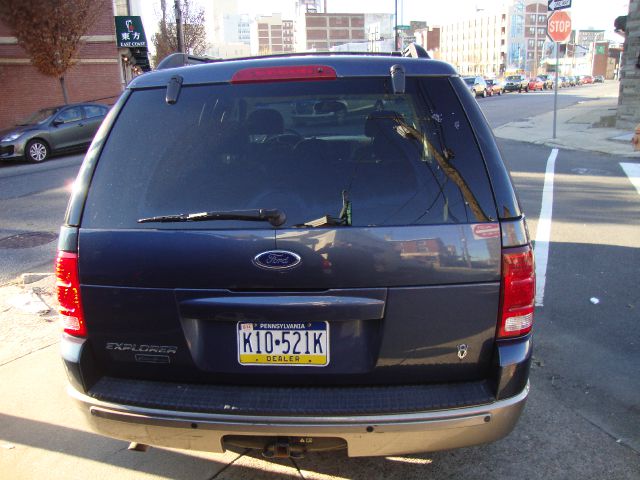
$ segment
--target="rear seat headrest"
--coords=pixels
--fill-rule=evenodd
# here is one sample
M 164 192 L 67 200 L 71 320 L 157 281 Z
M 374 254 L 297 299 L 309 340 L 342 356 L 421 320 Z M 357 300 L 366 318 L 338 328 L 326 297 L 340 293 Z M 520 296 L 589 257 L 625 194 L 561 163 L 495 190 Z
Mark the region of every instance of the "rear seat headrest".
M 250 135 L 273 135 L 282 134 L 284 131 L 284 121 L 281 113 L 274 109 L 265 108 L 253 111 L 247 118 L 247 130 Z

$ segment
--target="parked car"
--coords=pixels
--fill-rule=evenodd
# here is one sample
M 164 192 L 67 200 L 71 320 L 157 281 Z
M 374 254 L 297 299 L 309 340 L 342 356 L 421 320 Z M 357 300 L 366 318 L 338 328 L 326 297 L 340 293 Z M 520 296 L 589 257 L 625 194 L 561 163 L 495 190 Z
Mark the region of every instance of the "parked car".
M 25 159 L 32 162 L 43 162 L 53 154 L 84 149 L 88 147 L 110 107 L 95 103 L 79 103 L 42 109 L 29 116 L 14 127 L 0 132 L 0 160 L 15 160 Z
M 590 84 L 594 83 L 594 77 L 590 75 L 587 75 L 582 78 L 582 83 L 585 84 Z
M 479 76 L 473 77 L 464 77 L 463 80 L 468 86 L 472 94 L 476 97 L 480 96 L 485 97 L 490 94 L 489 89 L 486 82 L 483 78 Z
M 593 83 L 604 83 L 605 79 L 604 76 L 600 75 L 598 75 L 593 78 Z
M 64 331 L 61 348 L 72 396 L 96 432 L 139 444 L 212 451 L 259 449 L 268 457 L 298 457 L 316 450 L 345 450 L 349 456 L 396 455 L 460 447 L 493 441 L 507 435 L 516 424 L 528 396 L 535 281 L 532 247 L 520 205 L 490 128 L 464 82 L 451 65 L 422 57 L 317 54 L 231 60 L 166 69 L 184 56 L 131 81 L 98 132 L 77 179 L 61 231 L 56 266 L 58 300 Z M 350 121 L 294 127 L 294 104 L 310 101 L 314 105 L 326 98 L 340 98 L 350 113 Z M 358 113 L 351 105 L 377 105 L 376 110 Z
M 544 89 L 544 84 L 543 80 L 539 77 L 534 77 L 536 78 L 530 78 L 528 81 L 527 87 L 525 89 L 526 92 L 531 91 L 535 91 L 539 90 L 540 91 Z
M 500 95 L 504 92 L 504 82 L 502 81 L 497 80 L 493 79 L 487 79 L 486 82 L 487 86 L 487 90 L 491 96 L 495 94 Z
M 520 92 L 525 91 L 528 87 L 528 82 L 527 78 L 523 75 L 510 75 L 505 78 L 505 82 L 504 91 L 507 92 L 511 92 L 516 91 Z
M 552 89 L 554 88 L 555 78 L 555 74 L 544 74 L 546 75 L 541 75 L 538 77 L 543 83 L 543 89 Z
M 576 76 L 570 76 L 569 78 L 569 82 L 570 86 L 577 86 L 579 83 L 579 78 Z

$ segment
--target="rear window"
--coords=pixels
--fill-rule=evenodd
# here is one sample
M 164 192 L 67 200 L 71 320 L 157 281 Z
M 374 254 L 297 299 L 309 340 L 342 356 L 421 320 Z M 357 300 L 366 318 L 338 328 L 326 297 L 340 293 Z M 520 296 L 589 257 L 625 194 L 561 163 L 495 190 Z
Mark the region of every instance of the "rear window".
M 218 229 L 241 228 L 273 228 L 266 222 L 229 220 L 192 223 L 137 223 L 140 218 L 183 213 L 271 208 L 283 210 L 288 218 L 285 227 L 295 227 L 327 215 L 338 217 L 343 204 L 343 191 L 351 203 L 352 226 L 411 225 L 482 222 L 496 215 L 485 167 L 473 134 L 448 78 L 407 79 L 406 94 L 390 94 L 388 79 L 342 79 L 334 81 L 233 85 L 227 84 L 184 86 L 175 105 L 165 103 L 166 88 L 133 91 L 119 115 L 101 154 L 88 194 L 82 225 L 89 228 L 195 228 Z

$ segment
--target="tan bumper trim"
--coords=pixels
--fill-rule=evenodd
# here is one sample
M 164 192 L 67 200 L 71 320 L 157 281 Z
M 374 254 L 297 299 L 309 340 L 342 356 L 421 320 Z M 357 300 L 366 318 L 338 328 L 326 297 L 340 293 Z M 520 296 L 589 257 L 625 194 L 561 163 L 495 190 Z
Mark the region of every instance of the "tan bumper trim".
M 507 435 L 514 427 L 524 406 L 529 390 L 528 385 L 521 393 L 513 397 L 486 405 L 447 410 L 402 414 L 353 417 L 272 417 L 207 414 L 148 409 L 100 402 L 69 387 L 69 392 L 80 405 L 91 425 L 98 433 L 132 442 L 177 448 L 219 452 L 224 451 L 222 444 L 225 435 L 237 435 L 331 437 L 343 438 L 347 443 L 349 456 L 396 455 L 461 447 L 494 441 Z

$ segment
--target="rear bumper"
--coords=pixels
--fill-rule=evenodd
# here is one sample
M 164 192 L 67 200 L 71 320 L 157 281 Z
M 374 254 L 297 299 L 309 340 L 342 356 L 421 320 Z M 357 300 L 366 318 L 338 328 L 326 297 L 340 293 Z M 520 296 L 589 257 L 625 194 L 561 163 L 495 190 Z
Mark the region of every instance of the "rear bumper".
M 434 411 L 412 413 L 357 416 L 261 416 L 213 414 L 145 408 L 100 401 L 88 396 L 69 386 L 69 393 L 80 407 L 92 428 L 100 434 L 132 442 L 175 448 L 217 452 L 224 452 L 224 437 L 234 435 L 288 437 L 324 437 L 341 438 L 346 442 L 349 456 L 380 456 L 405 454 L 456 448 L 495 441 L 509 434 L 514 427 L 524 407 L 529 390 L 528 382 L 524 389 L 514 396 L 485 405 Z

